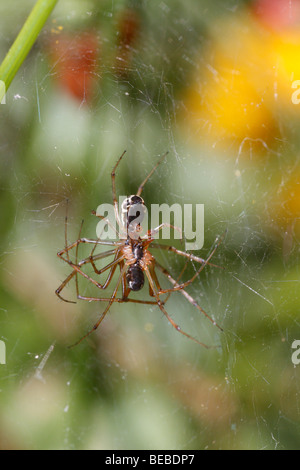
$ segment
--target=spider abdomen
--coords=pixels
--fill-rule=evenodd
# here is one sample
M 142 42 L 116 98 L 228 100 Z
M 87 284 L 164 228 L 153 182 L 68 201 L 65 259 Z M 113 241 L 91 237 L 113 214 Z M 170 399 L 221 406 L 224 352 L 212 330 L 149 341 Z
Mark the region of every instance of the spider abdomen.
M 144 274 L 142 269 L 139 265 L 139 263 L 135 263 L 130 266 L 129 267 L 126 274 L 126 279 L 128 287 L 133 291 L 139 291 L 144 285 Z

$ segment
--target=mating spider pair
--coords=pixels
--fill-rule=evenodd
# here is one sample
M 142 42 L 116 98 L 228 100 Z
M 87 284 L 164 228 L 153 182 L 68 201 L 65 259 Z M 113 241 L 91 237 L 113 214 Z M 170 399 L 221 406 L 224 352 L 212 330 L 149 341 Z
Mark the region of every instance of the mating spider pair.
M 137 220 L 136 214 L 141 215 L 145 206 L 141 194 L 146 183 L 167 154 L 163 155 L 139 187 L 136 194 L 126 198 L 122 205 L 120 218 L 116 192 L 115 175 L 118 166 L 126 152 L 125 150 L 113 168 L 111 175 L 114 211 L 117 223 L 121 232 L 116 231 L 120 238 L 120 233 L 127 234 L 126 238 L 116 241 L 104 240 L 100 237 L 96 239 L 81 238 L 81 228 L 78 240 L 67 246 L 67 216 L 65 222 L 65 248 L 58 253 L 59 258 L 66 262 L 72 267 L 72 271 L 56 290 L 56 295 L 65 302 L 77 303 L 61 297 L 61 292 L 71 280 L 75 278 L 77 298 L 82 300 L 108 302 L 106 307 L 96 323 L 83 337 L 76 342 L 73 346 L 78 344 L 98 328 L 114 302 L 131 302 L 149 305 L 157 305 L 174 328 L 186 337 L 207 348 L 209 347 L 181 329 L 170 316 L 165 309 L 165 305 L 170 295 L 174 292 L 179 292 L 215 325 L 221 330 L 222 329 L 198 304 L 185 289 L 196 279 L 207 264 L 214 266 L 210 261 L 221 242 L 223 237 L 217 242 L 207 259 L 200 258 L 193 254 L 181 251 L 172 246 L 154 243 L 154 236 L 165 226 L 177 228 L 164 223 L 156 228 L 149 230 L 145 236 L 140 236 L 141 227 Z M 160 249 L 175 253 L 186 258 L 186 263 L 178 278 L 174 279 L 168 271 L 158 263 L 154 256 L 149 251 L 150 247 L 156 249 Z M 105 290 L 110 284 L 118 265 L 120 269 L 120 273 L 110 298 L 82 296 L 79 292 L 78 275 L 81 275 L 101 290 Z M 149 285 L 149 294 L 154 300 L 140 300 L 129 297 L 131 291 L 139 291 L 144 287 L 145 274 Z M 180 279 L 189 261 L 199 263 L 200 267 L 188 281 L 180 283 Z M 106 281 L 102 284 L 85 273 L 82 269 L 87 264 L 91 264 L 96 276 L 108 271 Z M 79 244 L 94 244 L 90 256 L 78 262 L 78 248 Z M 162 289 L 157 278 L 155 267 L 169 280 L 172 285 L 170 289 Z M 99 270 L 96 266 L 97 261 L 112 256 L 114 260 Z M 95 254 L 96 247 L 100 245 L 106 245 L 114 247 L 106 252 Z M 76 254 L 75 263 L 71 262 L 69 255 L 69 251 L 75 248 Z M 93 210 L 93 213 L 109 224 L 109 221 L 98 215 Z M 164 300 L 159 299 L 162 294 L 168 294 Z M 121 286 L 122 294 L 119 298 L 118 291 Z M 137 207 L 139 211 L 134 211 Z M 134 212 L 134 216 L 130 215 Z

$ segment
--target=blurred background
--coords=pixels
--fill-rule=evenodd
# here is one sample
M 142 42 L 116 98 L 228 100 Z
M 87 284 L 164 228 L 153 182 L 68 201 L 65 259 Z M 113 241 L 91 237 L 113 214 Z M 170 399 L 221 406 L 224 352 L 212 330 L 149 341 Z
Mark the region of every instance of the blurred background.
M 0 339 L 6 350 L 6 364 L 0 364 L 0 449 L 300 449 L 300 367 L 292 362 L 293 342 L 300 338 L 299 318 L 300 160 L 300 94 L 299 90 L 300 0 L 151 0 L 85 0 L 60 0 L 31 52 L 8 91 L 5 105 L 0 105 L 0 206 L 1 210 L 0 299 Z M 77 240 L 83 218 L 82 236 L 95 239 L 97 220 L 90 212 L 100 204 L 112 202 L 110 172 L 124 149 L 128 151 L 117 172 L 116 182 L 118 194 L 133 194 L 161 155 L 169 150 L 169 155 L 149 181 L 143 194 L 146 204 L 205 204 L 204 248 L 196 255 L 206 258 L 217 239 L 226 229 L 228 233 L 214 256 L 214 263 L 226 269 L 207 267 L 187 290 L 224 329 L 223 334 L 178 293 L 173 293 L 166 306 L 168 312 L 183 329 L 214 348 L 207 350 L 176 332 L 156 305 L 115 304 L 97 331 L 74 349 L 66 349 L 90 328 L 103 310 L 105 304 L 79 301 L 75 304 L 61 302 L 53 293 L 71 270 L 55 254 L 64 247 L 66 204 L 68 198 L 68 243 Z M 35 2 L 14 0 L 0 3 L 0 60 L 4 57 Z M 154 254 L 176 279 L 185 264 L 176 254 L 156 250 Z M 64 291 L 65 298 L 76 300 L 75 284 L 71 282 Z M 81 278 L 80 289 L 83 294 L 90 292 L 90 283 Z M 191 262 L 183 276 L 187 280 L 198 266 Z M 80 246 L 79 259 L 89 254 Z M 182 249 L 178 239 L 169 242 Z M 147 286 L 142 297 L 149 300 Z

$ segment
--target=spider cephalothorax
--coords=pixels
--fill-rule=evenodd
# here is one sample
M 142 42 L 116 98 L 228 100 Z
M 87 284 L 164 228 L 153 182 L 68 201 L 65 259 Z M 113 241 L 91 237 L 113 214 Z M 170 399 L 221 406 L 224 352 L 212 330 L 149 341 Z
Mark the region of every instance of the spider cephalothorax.
M 137 239 L 141 230 L 141 223 L 143 222 L 146 212 L 146 208 L 143 199 L 139 196 L 135 195 L 131 195 L 124 200 L 121 207 L 121 217 L 122 223 L 127 235 L 134 239 Z

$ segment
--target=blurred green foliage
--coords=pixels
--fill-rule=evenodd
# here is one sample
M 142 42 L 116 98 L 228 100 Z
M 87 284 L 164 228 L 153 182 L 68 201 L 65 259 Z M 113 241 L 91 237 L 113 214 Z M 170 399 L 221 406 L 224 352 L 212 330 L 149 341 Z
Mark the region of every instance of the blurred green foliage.
M 205 99 L 205 86 L 210 86 L 206 73 L 210 69 L 214 87 L 225 69 L 213 69 L 219 45 L 230 41 L 232 30 L 246 24 L 249 30 L 258 22 L 251 9 L 254 2 L 193 0 L 131 1 L 61 0 L 9 91 L 5 105 L 0 105 L 0 204 L 1 214 L 0 339 L 6 344 L 6 365 L 0 365 L 0 449 L 300 449 L 300 366 L 292 364 L 292 342 L 299 337 L 299 140 L 296 130 L 299 123 L 299 107 L 287 108 L 276 100 L 268 108 L 273 123 L 262 121 L 267 134 L 228 134 L 225 139 L 209 135 L 216 123 L 211 118 L 192 115 L 188 96 L 198 79 L 204 94 L 192 94 L 192 100 Z M 66 347 L 82 336 L 99 316 L 104 306 L 82 301 L 75 305 L 59 301 L 53 292 L 71 271 L 55 256 L 64 246 L 64 223 L 68 198 L 68 242 L 76 241 L 83 218 L 82 235 L 94 239 L 97 220 L 90 214 L 99 204 L 112 202 L 110 171 L 124 149 L 128 150 L 116 177 L 118 194 L 133 194 L 163 152 L 170 151 L 166 160 L 148 182 L 143 195 L 146 203 L 205 203 L 205 245 L 199 256 L 207 256 L 217 235 L 229 230 L 213 261 L 226 269 L 206 268 L 188 291 L 224 329 L 223 334 L 179 294 L 173 294 L 167 305 L 168 312 L 183 329 L 208 344 L 221 346 L 206 350 L 174 331 L 158 308 L 131 304 L 114 304 L 99 330 L 73 350 Z M 0 3 L 0 58 L 4 57 L 34 2 Z M 185 262 L 171 253 L 157 252 L 157 258 L 176 278 Z M 75 284 L 69 285 L 65 294 L 68 299 L 76 298 Z M 219 101 L 216 115 L 232 111 Z M 185 273 L 187 280 L 197 267 L 191 264 Z M 89 292 L 90 286 L 81 280 L 82 292 Z M 239 58 L 245 59 L 241 50 L 236 55 L 236 71 Z M 246 95 L 241 96 L 247 118 Z M 274 90 L 275 77 L 267 88 Z M 252 64 L 254 57 L 246 57 L 246 63 Z M 78 256 L 88 256 L 83 247 Z M 214 25 L 222 25 L 217 36 Z M 92 51 L 91 33 L 96 47 Z

